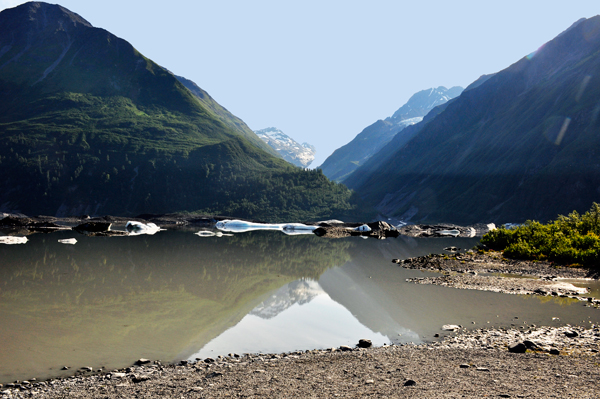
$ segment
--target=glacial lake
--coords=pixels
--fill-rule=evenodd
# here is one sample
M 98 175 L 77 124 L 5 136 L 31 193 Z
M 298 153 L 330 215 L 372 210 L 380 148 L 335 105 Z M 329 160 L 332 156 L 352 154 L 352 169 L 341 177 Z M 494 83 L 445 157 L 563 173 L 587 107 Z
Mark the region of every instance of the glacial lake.
M 41 379 L 69 374 L 81 367 L 113 369 L 130 365 L 140 357 L 170 362 L 238 353 L 268 353 L 354 345 L 362 338 L 370 339 L 377 345 L 388 343 L 431 342 L 436 334 L 452 334 L 440 330 L 443 324 L 460 324 L 469 328 L 517 325 L 585 325 L 600 323 L 600 310 L 587 308 L 577 300 L 510 295 L 407 283 L 405 278 L 430 276 L 434 273 L 403 269 L 390 260 L 443 252 L 444 247 L 472 248 L 479 240 L 454 238 L 420 239 L 402 237 L 382 240 L 360 238 L 324 239 L 311 234 L 291 236 L 275 231 L 256 231 L 220 237 L 199 237 L 196 230 L 163 231 L 156 234 L 125 237 L 88 237 L 72 232 L 30 235 L 26 244 L 0 246 L 0 384 L 34 377 Z M 76 245 L 60 244 L 58 239 L 77 238 Z

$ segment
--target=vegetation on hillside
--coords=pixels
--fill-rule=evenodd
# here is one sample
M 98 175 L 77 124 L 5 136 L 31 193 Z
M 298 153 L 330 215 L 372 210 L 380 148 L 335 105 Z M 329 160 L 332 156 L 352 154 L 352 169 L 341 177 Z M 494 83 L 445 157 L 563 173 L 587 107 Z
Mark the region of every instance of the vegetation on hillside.
M 351 201 L 352 193 L 345 186 L 331 182 L 319 171 L 302 170 L 266 153 L 219 122 L 161 107 L 145 107 L 125 97 L 101 97 L 88 94 L 64 93 L 37 100 L 29 110 L 29 118 L 3 122 L 0 117 L 0 137 L 5 145 L 0 150 L 0 171 L 5 178 L 0 184 L 2 204 L 7 208 L 33 214 L 103 214 L 126 215 L 188 211 L 230 215 L 271 221 L 310 220 L 333 217 L 351 217 L 357 208 Z
M 539 260 L 548 260 L 567 265 L 582 265 L 590 267 L 600 267 L 600 207 L 599 203 L 593 203 L 591 209 L 582 215 L 575 211 L 566 216 L 561 215 L 555 220 L 545 224 L 534 221 L 529 221 L 515 228 L 509 228 L 503 227 L 489 232 L 482 238 L 481 242 L 494 250 L 503 250 L 505 257 L 518 259 Z
M 63 216 L 88 214 L 134 216 L 138 214 L 195 211 L 269 221 L 314 220 L 333 217 L 351 217 L 358 208 L 351 200 L 352 194 L 346 187 L 330 182 L 319 172 L 305 171 L 282 160 L 239 119 L 218 104 L 205 92 L 192 82 L 180 78 L 140 54 L 132 45 L 104 30 L 93 27 L 79 16 L 57 5 L 33 2 L 0 12 L 0 102 L 0 210 L 4 211 Z

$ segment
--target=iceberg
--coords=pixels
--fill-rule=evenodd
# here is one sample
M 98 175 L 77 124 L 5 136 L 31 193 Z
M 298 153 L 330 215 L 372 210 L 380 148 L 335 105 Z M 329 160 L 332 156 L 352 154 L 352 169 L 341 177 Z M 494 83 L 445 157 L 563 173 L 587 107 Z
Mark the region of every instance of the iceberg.
M 0 244 L 14 245 L 17 244 L 24 244 L 28 242 L 28 238 L 26 237 L 6 236 L 0 236 Z
M 157 225 L 153 223 L 149 223 L 145 224 L 140 222 L 132 221 L 128 221 L 125 227 L 129 234 L 130 235 L 141 235 L 145 234 L 149 235 L 153 235 L 160 231 L 164 231 L 166 229 L 160 229 Z
M 194 234 L 197 235 L 200 237 L 215 237 L 234 236 L 231 234 L 225 234 L 219 231 L 218 232 L 214 232 L 205 230 L 203 230 L 198 232 Z
M 216 223 L 215 227 L 220 230 L 235 233 L 239 233 L 260 230 L 270 230 L 281 231 L 286 234 L 290 235 L 307 234 L 312 234 L 313 230 L 317 229 L 319 226 L 310 226 L 299 223 L 270 224 L 262 223 L 257 223 L 240 220 L 224 220 Z
M 440 235 L 441 235 L 458 236 L 460 233 L 460 231 L 455 229 L 451 230 L 440 230 L 435 232 Z
M 59 239 L 58 242 L 64 244 L 75 245 L 77 242 L 78 241 L 74 238 L 71 238 L 67 239 Z

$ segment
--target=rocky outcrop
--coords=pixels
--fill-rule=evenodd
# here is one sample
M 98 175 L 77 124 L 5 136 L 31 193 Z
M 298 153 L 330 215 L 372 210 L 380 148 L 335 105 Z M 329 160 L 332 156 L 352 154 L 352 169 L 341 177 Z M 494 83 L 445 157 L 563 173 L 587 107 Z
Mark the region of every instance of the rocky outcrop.
M 452 224 L 424 224 L 422 225 L 406 225 L 399 228 L 399 234 L 414 237 L 477 237 L 482 236 L 491 230 L 495 229 L 495 225 L 491 224 L 480 224 L 468 226 L 460 226 Z
M 340 238 L 352 236 L 356 236 L 369 237 L 379 239 L 384 239 L 388 237 L 395 237 L 399 236 L 398 230 L 393 226 L 384 221 L 378 221 L 364 224 L 350 224 L 342 223 L 338 224 L 328 223 L 321 223 L 319 228 L 318 228 L 312 232 L 320 237 L 329 238 Z

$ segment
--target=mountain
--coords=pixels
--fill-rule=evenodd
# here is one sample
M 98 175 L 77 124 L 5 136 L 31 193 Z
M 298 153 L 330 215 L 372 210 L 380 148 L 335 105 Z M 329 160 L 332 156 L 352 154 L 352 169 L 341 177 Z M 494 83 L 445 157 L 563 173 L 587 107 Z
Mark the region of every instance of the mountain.
M 408 102 L 395 112 L 392 116 L 374 123 L 366 128 L 350 142 L 335 151 L 320 167 L 325 175 L 335 181 L 343 181 L 355 170 L 380 150 L 407 127 L 419 123 L 430 110 L 460 95 L 463 89 L 455 86 L 450 89 L 441 86 L 418 92 L 411 97 Z M 412 136 L 407 135 L 404 140 L 408 141 Z
M 435 116 L 413 127 L 420 131 L 407 143 L 389 143 L 384 154 L 376 156 L 381 162 L 365 164 L 344 182 L 381 212 L 408 220 L 430 222 L 440 221 L 466 224 L 477 222 L 522 222 L 527 219 L 548 220 L 575 210 L 584 211 L 600 196 L 600 102 L 600 16 L 581 20 L 538 50 L 498 73 L 480 78 Z
M 104 214 L 127 215 L 184 211 L 198 211 L 272 220 L 315 219 L 350 210 L 350 190 L 329 181 L 320 172 L 299 170 L 281 159 L 240 120 L 214 101 L 210 96 L 191 81 L 178 77 L 142 55 L 128 42 L 92 25 L 80 16 L 60 6 L 37 2 L 32 2 L 0 12 L 0 135 L 3 145 L 0 149 L 0 208 L 5 211 L 57 215 Z
M 309 166 L 314 159 L 316 151 L 315 147 L 307 143 L 300 144 L 277 128 L 272 127 L 256 131 L 255 130 L 256 135 L 273 149 L 285 160 L 297 166 L 305 168 Z
M 303 279 L 294 281 L 281 287 L 249 313 L 264 319 L 270 319 L 278 315 L 295 304 L 302 305 L 308 303 L 318 296 L 324 294 L 324 292 L 316 281 Z

